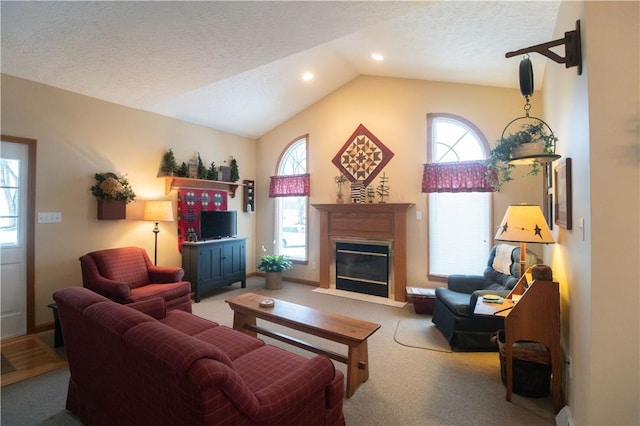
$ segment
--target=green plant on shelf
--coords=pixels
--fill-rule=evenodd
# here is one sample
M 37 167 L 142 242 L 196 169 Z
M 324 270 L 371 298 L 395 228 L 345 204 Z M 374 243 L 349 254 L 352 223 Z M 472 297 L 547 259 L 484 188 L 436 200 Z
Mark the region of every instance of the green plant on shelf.
M 240 179 L 239 173 L 239 169 L 236 158 L 231 157 L 230 166 L 230 181 L 232 182 L 236 182 Z
M 163 173 L 168 176 L 172 176 L 177 171 L 178 167 L 174 154 L 171 148 L 163 155 L 162 163 L 160 168 Z

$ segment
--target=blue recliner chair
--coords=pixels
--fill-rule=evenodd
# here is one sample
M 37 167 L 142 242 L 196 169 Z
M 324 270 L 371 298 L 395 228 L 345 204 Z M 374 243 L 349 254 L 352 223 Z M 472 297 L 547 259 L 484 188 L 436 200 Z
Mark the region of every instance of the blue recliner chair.
M 457 350 L 476 351 L 498 351 L 497 343 L 490 340 L 497 330 L 504 329 L 504 319 L 500 317 L 474 316 L 473 312 L 478 298 L 485 294 L 495 294 L 505 297 L 515 285 L 520 277 L 520 248 L 503 244 L 502 247 L 511 249 L 511 264 L 509 268 L 511 274 L 505 274 L 493 268 L 497 247 L 495 245 L 492 249 L 483 275 L 449 275 L 446 287 L 437 288 L 432 321 L 447 339 L 452 347 Z M 526 268 L 542 262 L 532 251 L 527 250 L 526 257 Z

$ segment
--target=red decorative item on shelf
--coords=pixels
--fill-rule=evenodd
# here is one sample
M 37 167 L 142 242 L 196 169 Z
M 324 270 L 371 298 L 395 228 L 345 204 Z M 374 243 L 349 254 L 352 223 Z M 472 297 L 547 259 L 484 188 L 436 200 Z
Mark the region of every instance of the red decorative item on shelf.
M 97 220 L 121 220 L 126 219 L 126 201 L 115 201 L 103 200 L 99 199 L 97 202 Z
M 189 240 L 190 233 L 195 236 L 198 241 L 200 237 L 200 215 L 201 211 L 212 211 L 214 210 L 227 211 L 227 192 L 223 191 L 202 189 L 180 188 L 178 191 L 178 247 L 181 252 L 182 248 L 182 242 Z

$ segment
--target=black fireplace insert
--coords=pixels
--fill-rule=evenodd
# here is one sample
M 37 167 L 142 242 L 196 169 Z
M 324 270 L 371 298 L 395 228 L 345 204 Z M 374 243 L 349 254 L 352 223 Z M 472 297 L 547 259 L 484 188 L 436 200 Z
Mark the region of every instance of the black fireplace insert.
M 388 297 L 389 279 L 389 245 L 342 242 L 336 242 L 336 289 L 350 291 L 384 297 Z

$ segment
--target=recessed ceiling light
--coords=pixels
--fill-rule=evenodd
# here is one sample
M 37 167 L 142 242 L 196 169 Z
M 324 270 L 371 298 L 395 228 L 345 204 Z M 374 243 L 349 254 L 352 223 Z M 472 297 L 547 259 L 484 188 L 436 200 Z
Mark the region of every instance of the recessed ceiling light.
M 313 79 L 314 77 L 313 73 L 309 72 L 305 72 L 302 77 L 304 81 L 309 81 Z
M 383 61 L 384 59 L 384 58 L 381 54 L 377 53 L 374 53 L 371 55 L 372 59 L 373 59 L 377 61 Z

